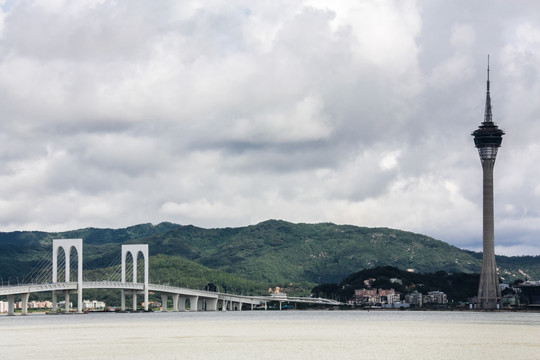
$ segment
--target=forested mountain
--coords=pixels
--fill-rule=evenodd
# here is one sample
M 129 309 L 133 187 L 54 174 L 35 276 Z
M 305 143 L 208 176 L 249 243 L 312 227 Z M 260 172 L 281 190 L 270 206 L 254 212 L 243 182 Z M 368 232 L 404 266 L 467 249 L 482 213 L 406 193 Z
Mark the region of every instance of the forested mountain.
M 244 289 L 241 283 L 250 281 L 245 290 L 274 285 L 304 284 L 303 288 L 322 283 L 337 283 L 350 274 L 366 269 L 381 266 L 389 266 L 421 273 L 444 271 L 449 272 L 479 273 L 481 264 L 481 254 L 462 250 L 448 244 L 423 235 L 387 228 L 369 228 L 328 223 L 312 224 L 295 224 L 278 220 L 270 220 L 252 226 L 233 228 L 209 229 L 165 223 L 157 225 L 145 224 L 122 229 L 84 229 L 60 233 L 28 232 L 0 233 L 0 276 L 4 279 L 25 274 L 41 259 L 51 256 L 52 238 L 82 238 L 84 242 L 84 264 L 86 269 L 107 267 L 120 257 L 120 243 L 148 243 L 150 252 L 152 281 L 182 284 L 188 277 L 193 284 L 199 273 L 203 274 L 197 286 L 208 280 L 220 279 L 222 286 L 235 281 L 235 287 Z M 505 257 L 498 256 L 497 261 L 501 275 L 508 283 L 518 278 L 540 279 L 540 256 Z M 171 268 L 171 263 L 182 264 L 182 273 Z M 233 274 L 235 279 L 226 277 Z

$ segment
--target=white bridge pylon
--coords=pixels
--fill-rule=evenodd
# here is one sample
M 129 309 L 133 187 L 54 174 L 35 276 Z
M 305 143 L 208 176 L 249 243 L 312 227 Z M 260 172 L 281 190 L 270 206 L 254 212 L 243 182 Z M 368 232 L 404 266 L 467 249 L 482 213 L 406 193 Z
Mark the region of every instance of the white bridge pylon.
M 74 248 L 77 253 L 78 262 L 77 279 L 77 290 L 78 298 L 77 312 L 82 313 L 82 305 L 83 297 L 82 299 L 83 277 L 83 254 L 82 239 L 53 239 L 53 265 L 52 282 L 57 283 L 58 267 L 58 250 L 62 247 L 65 257 L 65 281 L 66 283 L 70 282 L 70 259 L 71 249 Z M 66 312 L 69 312 L 69 290 L 65 290 L 65 308 Z M 55 312 L 57 304 L 55 291 L 52 292 L 53 300 L 53 312 Z
M 122 245 L 122 257 L 121 264 L 122 262 L 121 280 L 124 284 L 126 281 L 126 260 L 128 253 L 131 254 L 133 261 L 132 265 L 133 267 L 133 283 L 137 283 L 137 261 L 139 252 L 143 255 L 144 263 L 144 307 L 145 311 L 148 311 L 148 292 L 149 270 L 149 253 L 147 244 L 135 244 L 133 245 Z M 137 311 L 137 291 L 132 291 L 133 300 L 132 302 L 134 311 Z M 125 312 L 125 290 L 122 290 L 121 301 L 121 310 Z

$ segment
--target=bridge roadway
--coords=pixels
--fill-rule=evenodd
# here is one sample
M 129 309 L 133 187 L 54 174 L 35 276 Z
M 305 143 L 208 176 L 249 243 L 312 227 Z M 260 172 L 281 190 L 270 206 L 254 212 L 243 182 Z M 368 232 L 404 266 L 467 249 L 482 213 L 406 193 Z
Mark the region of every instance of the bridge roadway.
M 317 304 L 333 306 L 343 305 L 343 303 L 328 299 L 304 297 L 272 296 L 251 296 L 214 292 L 156 284 L 148 284 L 147 291 L 161 294 L 162 304 L 167 304 L 169 295 L 173 301 L 173 311 L 186 311 L 188 299 L 190 311 L 218 311 L 218 301 L 222 306 L 222 311 L 231 310 L 242 310 L 242 304 L 250 304 L 252 311 L 254 307 L 263 305 L 266 310 L 268 302 L 279 302 L 280 310 L 284 302 Z M 56 292 L 61 292 L 66 296 L 65 311 L 69 313 L 69 294 L 78 291 L 78 282 L 57 282 L 55 283 L 29 284 L 6 286 L 0 287 L 0 296 L 7 296 L 8 304 L 8 315 L 13 315 L 16 296 L 20 298 L 22 303 L 22 315 L 27 314 L 27 305 L 30 294 L 41 292 L 53 292 L 53 311 L 56 311 Z M 126 311 L 124 293 L 133 296 L 133 305 L 132 309 L 136 309 L 136 295 L 145 293 L 144 283 L 103 281 L 82 282 L 82 289 L 118 289 L 123 292 L 121 310 Z M 166 311 L 165 305 L 162 310 Z

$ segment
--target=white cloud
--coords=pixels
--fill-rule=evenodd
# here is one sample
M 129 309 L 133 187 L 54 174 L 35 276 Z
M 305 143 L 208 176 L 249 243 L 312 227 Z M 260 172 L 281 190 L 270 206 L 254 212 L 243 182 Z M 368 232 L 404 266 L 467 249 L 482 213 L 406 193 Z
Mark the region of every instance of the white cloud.
M 396 167 L 398 163 L 399 151 L 398 152 L 394 151 L 385 155 L 384 156 L 380 161 L 379 164 L 380 168 L 384 170 L 388 170 L 392 169 Z
M 326 139 L 332 134 L 332 128 L 329 120 L 324 113 L 324 105 L 319 97 L 308 95 L 288 109 L 284 109 L 280 112 L 275 112 L 267 114 L 261 114 L 252 119 L 249 118 L 239 119 L 235 122 L 230 130 L 225 130 L 225 137 L 229 131 L 231 140 L 253 142 L 275 142 L 279 143 L 284 142 L 293 142 L 314 141 Z
M 421 232 L 462 247 L 478 249 L 481 242 L 481 168 L 469 133 L 483 120 L 486 54 L 491 54 L 494 117 L 506 133 L 495 170 L 497 250 L 502 252 L 540 254 L 536 239 L 540 217 L 536 135 L 537 129 L 540 63 L 540 22 L 534 14 L 538 6 L 511 7 L 494 3 L 487 12 L 479 12 L 476 4 L 404 1 L 279 1 L 143 2 L 91 0 L 73 3 L 64 1 L 0 3 L 0 161 L 0 226 L 4 231 L 28 229 L 64 230 L 88 226 L 121 227 L 143 222 L 171 221 L 208 227 L 239 226 L 271 218 L 308 222 L 329 221 L 366 226 L 386 226 Z
M 455 24 L 452 28 L 450 42 L 454 48 L 461 50 L 467 50 L 471 48 L 475 45 L 476 41 L 476 37 L 474 29 L 471 24 Z

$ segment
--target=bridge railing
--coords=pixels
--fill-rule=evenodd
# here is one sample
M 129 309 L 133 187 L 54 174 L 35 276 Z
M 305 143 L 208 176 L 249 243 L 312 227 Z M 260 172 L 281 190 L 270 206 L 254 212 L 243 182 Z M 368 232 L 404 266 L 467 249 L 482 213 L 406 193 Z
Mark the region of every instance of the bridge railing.
M 49 291 L 56 290 L 72 290 L 77 289 L 77 282 L 63 282 L 61 283 L 32 284 L 14 285 L 10 286 L 0 287 L 0 295 L 7 295 L 28 293 Z
M 202 290 L 198 290 L 186 288 L 176 287 L 168 285 L 156 284 L 149 284 L 149 290 L 154 291 L 170 293 L 180 293 L 184 295 L 198 296 L 202 296 L 210 298 L 217 298 L 218 296 L 217 292 L 213 292 Z
M 89 289 L 92 288 L 104 288 L 119 289 L 123 289 L 144 290 L 144 284 L 142 283 L 125 282 L 117 281 L 110 281 L 104 280 L 102 281 L 89 281 L 83 282 L 83 288 Z

